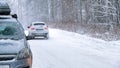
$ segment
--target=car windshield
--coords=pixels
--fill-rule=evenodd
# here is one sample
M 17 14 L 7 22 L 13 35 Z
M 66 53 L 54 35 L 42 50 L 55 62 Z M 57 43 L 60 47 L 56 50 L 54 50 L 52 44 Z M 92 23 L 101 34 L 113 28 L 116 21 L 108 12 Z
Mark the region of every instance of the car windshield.
M 19 25 L 20 24 L 18 24 L 15 22 L 0 22 L 0 39 L 9 39 L 18 40 L 24 38 L 23 32 L 22 31 Z
M 36 23 L 33 25 L 46 25 L 43 23 Z

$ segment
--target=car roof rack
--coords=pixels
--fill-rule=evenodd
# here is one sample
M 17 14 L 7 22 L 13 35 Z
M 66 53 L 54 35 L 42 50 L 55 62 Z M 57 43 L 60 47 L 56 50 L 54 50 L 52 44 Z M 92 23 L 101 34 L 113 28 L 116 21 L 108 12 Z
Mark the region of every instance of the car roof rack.
M 10 15 L 11 11 L 11 10 L 8 4 L 5 0 L 1 1 L 3 0 L 0 0 L 0 15 Z
M 15 18 L 17 21 L 17 14 L 10 14 L 11 12 L 11 10 L 6 0 L 0 0 L 0 19 L 6 19 Z

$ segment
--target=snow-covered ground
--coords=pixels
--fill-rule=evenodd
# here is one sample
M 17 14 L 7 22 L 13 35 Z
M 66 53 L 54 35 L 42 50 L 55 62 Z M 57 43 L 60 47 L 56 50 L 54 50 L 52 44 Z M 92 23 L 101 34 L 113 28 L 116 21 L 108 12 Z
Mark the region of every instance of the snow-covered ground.
M 55 29 L 50 29 L 50 39 L 46 40 L 42 39 L 29 40 L 30 45 L 33 53 L 33 68 L 120 68 L 120 41 L 115 41 L 109 42 L 93 38 L 78 34 L 61 30 Z

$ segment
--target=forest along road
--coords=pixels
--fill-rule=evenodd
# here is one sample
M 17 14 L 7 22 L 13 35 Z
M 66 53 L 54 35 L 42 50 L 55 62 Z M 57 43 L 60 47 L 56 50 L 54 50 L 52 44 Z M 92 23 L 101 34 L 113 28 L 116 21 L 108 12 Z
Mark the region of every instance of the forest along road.
M 120 68 L 120 42 L 118 41 L 107 42 L 102 40 L 97 39 L 74 33 L 61 30 L 55 29 L 50 29 L 50 38 L 47 40 L 42 39 L 38 39 L 30 40 L 28 41 L 32 50 L 33 54 L 33 68 Z

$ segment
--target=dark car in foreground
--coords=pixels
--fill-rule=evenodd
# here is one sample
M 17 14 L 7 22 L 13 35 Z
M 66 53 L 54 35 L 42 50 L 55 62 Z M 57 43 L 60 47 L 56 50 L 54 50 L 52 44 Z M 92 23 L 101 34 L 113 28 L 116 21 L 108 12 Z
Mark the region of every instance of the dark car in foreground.
M 32 65 L 32 53 L 30 49 L 29 44 L 27 42 L 26 37 L 24 33 L 24 31 L 22 25 L 16 20 L 18 19 L 13 18 L 10 16 L 0 16 L 0 68 L 33 68 L 31 67 Z

